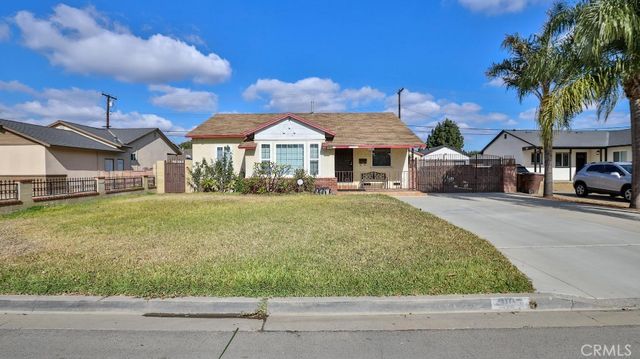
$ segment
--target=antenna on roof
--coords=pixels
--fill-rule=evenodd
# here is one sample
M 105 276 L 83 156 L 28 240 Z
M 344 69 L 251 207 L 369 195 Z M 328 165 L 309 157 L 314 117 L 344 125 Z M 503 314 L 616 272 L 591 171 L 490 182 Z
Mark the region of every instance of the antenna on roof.
M 113 105 L 113 101 L 117 100 L 117 98 L 116 97 L 109 94 L 103 92 L 101 96 L 105 96 L 106 100 L 106 129 L 110 129 L 110 110 Z
M 312 100 L 310 102 L 310 113 L 314 113 L 314 102 L 316 101 Z

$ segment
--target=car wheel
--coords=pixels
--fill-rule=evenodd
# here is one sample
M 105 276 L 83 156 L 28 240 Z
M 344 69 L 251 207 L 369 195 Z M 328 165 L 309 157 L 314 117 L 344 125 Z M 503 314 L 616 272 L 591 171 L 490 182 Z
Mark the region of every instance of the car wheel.
M 585 197 L 589 194 L 588 193 L 586 185 L 582 183 L 578 183 L 575 187 L 575 192 L 578 197 Z
M 623 195 L 625 199 L 625 200 L 630 202 L 631 200 L 632 195 L 632 191 L 631 187 L 630 187 L 623 189 Z

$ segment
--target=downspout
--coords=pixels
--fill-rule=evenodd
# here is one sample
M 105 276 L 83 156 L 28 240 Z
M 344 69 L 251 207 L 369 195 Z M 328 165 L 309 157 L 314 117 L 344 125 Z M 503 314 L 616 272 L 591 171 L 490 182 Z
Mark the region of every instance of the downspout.
M 572 150 L 570 147 L 569 152 L 569 179 L 571 182 L 572 178 Z

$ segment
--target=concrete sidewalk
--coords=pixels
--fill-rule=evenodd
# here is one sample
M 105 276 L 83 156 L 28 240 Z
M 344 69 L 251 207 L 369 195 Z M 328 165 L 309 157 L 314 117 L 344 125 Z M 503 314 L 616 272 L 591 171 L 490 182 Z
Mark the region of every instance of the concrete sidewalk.
M 640 213 L 625 210 L 535 198 L 527 195 L 494 193 L 476 193 L 472 194 L 434 194 L 424 197 L 396 197 L 420 209 L 433 214 L 474 233 L 490 242 L 531 279 L 537 291 L 558 295 L 597 298 L 640 298 L 640 281 L 637 276 L 640 271 Z

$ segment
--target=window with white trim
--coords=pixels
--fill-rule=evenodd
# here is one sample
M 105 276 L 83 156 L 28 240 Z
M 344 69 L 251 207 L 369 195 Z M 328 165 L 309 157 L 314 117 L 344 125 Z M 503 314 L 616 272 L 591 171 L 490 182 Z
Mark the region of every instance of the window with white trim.
M 309 171 L 310 175 L 315 176 L 319 175 L 319 145 L 317 144 L 310 144 L 310 160 Z
M 231 150 L 229 146 L 218 146 L 216 149 L 216 155 L 215 160 L 218 161 L 222 160 L 224 156 L 228 156 L 229 159 L 231 156 Z
M 282 165 L 286 165 L 290 167 L 287 174 L 292 175 L 296 170 L 300 169 L 304 169 L 304 144 L 276 144 L 276 163 Z
M 261 155 L 260 159 L 262 163 L 267 163 L 271 161 L 271 149 L 270 144 L 261 144 Z
M 613 154 L 613 161 L 616 162 L 626 162 L 627 160 L 627 151 L 614 151 Z
M 372 153 L 372 166 L 377 167 L 387 167 L 391 166 L 391 149 L 387 148 L 375 148 Z
M 569 157 L 570 157 L 568 152 L 561 152 L 555 154 L 555 167 L 561 168 L 564 167 L 569 167 Z
M 543 164 L 543 157 L 541 152 L 532 152 L 531 155 L 531 164 Z

